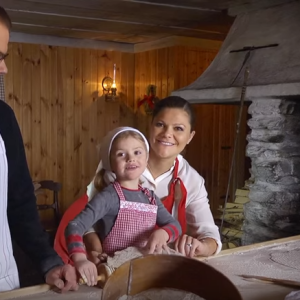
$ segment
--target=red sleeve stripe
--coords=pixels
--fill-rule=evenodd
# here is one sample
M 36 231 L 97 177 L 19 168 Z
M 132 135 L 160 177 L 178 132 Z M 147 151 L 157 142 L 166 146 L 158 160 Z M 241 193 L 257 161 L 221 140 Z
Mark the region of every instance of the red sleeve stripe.
M 81 235 L 77 235 L 77 234 L 75 235 L 71 235 L 67 236 L 67 241 L 66 239 L 67 244 L 73 243 L 76 242 L 82 242 L 83 240 L 82 236 Z
M 170 237 L 170 238 L 169 242 L 173 242 L 175 240 L 179 237 L 179 233 L 177 227 L 172 224 L 169 224 L 163 227 L 163 229 L 165 229 L 168 233 Z
M 86 252 L 83 248 L 79 247 L 75 247 L 77 248 L 72 248 L 69 252 L 69 256 L 70 256 L 76 253 L 81 253 L 86 254 Z
M 172 224 L 167 225 L 172 228 L 174 232 L 174 237 L 176 240 L 179 236 L 179 233 L 178 228 L 174 225 Z

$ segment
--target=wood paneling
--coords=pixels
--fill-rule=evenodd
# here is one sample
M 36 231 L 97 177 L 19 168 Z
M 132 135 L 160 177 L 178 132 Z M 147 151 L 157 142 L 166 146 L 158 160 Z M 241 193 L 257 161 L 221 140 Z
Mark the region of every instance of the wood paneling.
M 142 106 L 138 109 L 137 105 L 139 100 L 143 99 L 144 95 L 146 94 L 147 88 L 150 84 L 154 84 L 156 87 L 156 94 L 159 99 L 163 98 L 169 95 L 176 88 L 175 83 L 175 77 L 177 70 L 175 67 L 175 55 L 177 47 L 170 47 L 143 52 L 135 54 L 135 109 L 137 112 L 138 127 L 143 133 L 147 134 L 149 122 L 152 117 L 145 114 L 144 107 Z
M 10 70 L 5 79 L 6 97 L 8 103 L 14 110 L 22 132 L 28 163 L 33 180 L 49 179 L 61 182 L 63 187 L 60 197 L 61 207 L 63 211 L 76 199 L 85 192 L 86 186 L 93 176 L 99 160 L 97 147 L 107 131 L 121 124 L 133 125 L 134 92 L 133 88 L 134 76 L 134 54 L 112 51 L 81 49 L 25 44 L 11 43 L 9 47 L 10 56 L 8 57 L 7 64 Z M 105 75 L 112 75 L 113 63 L 117 64 L 116 82 L 120 93 L 120 101 L 112 103 L 106 102 L 102 94 L 102 80 Z
M 215 212 L 219 205 L 224 203 L 228 181 L 230 167 L 233 151 L 235 132 L 238 110 L 238 106 L 230 105 L 198 104 L 194 104 L 194 108 L 196 113 L 196 134 L 193 140 L 186 150 L 185 157 L 194 168 L 204 177 L 210 203 L 212 210 Z M 142 98 L 149 84 L 155 84 L 157 87 L 157 97 L 162 98 L 168 96 L 174 89 L 178 89 L 189 85 L 199 77 L 211 63 L 218 51 L 196 47 L 176 46 L 167 48 L 145 52 L 135 54 L 135 89 L 136 103 Z M 246 127 L 247 107 L 244 110 L 241 128 L 240 142 L 238 146 L 238 154 L 231 185 L 230 194 L 238 187 L 244 186 L 245 161 Z M 146 116 L 142 106 L 137 112 L 138 128 L 147 135 L 151 116 Z
M 194 104 L 193 106 L 196 112 L 196 134 L 191 143 L 188 145 L 185 157 L 189 162 L 201 175 L 205 180 L 205 184 L 212 209 L 215 213 L 219 206 L 224 204 L 228 184 L 230 167 L 233 153 L 236 125 L 239 107 L 235 105 Z M 244 186 L 244 182 L 248 177 L 244 170 L 246 166 L 245 156 L 246 138 L 246 126 L 247 107 L 245 107 L 241 124 L 240 139 L 237 149 L 236 163 L 234 168 L 230 186 L 228 201 L 232 202 L 234 199 L 234 193 L 236 189 Z
M 153 83 L 156 87 L 156 95 L 161 99 L 170 95 L 172 91 L 186 86 L 196 80 L 209 65 L 214 58 L 218 50 L 209 50 L 197 47 L 179 46 L 174 46 L 165 48 L 138 53 L 135 54 L 135 99 L 136 97 L 135 107 L 138 117 L 138 127 L 143 132 L 147 134 L 150 116 L 146 116 L 143 107 L 137 108 L 138 101 L 143 98 L 149 85 Z

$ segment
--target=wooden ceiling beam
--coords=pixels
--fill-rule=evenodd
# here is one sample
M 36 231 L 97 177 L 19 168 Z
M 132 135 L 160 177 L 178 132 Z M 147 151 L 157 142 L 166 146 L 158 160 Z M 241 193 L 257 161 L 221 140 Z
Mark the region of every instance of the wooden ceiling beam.
M 147 32 L 143 31 L 137 32 L 131 31 L 133 32 L 128 31 L 123 33 L 118 30 L 112 31 L 106 31 L 91 29 L 69 28 L 49 25 L 45 26 L 45 25 L 25 23 L 13 22 L 13 32 L 19 32 L 28 33 L 28 28 L 31 28 L 30 33 L 35 34 L 49 34 L 48 31 L 56 33 L 51 35 L 70 37 L 95 39 L 99 40 L 103 39 L 104 40 L 121 41 L 131 43 L 135 43 L 152 41 L 162 37 L 166 37 L 171 35 L 170 33 L 160 32 Z M 225 35 L 223 36 L 218 35 L 218 36 L 208 33 L 191 32 L 183 31 L 174 31 L 175 35 L 189 37 L 221 41 L 225 40 Z M 120 38 L 115 39 L 115 35 L 119 36 L 121 35 L 125 37 L 120 39 Z M 133 37 L 128 40 L 126 37 Z M 145 37 L 143 39 L 138 37 Z
M 151 41 L 168 36 L 183 36 L 213 40 L 223 41 L 234 19 L 228 16 L 219 9 L 214 9 L 214 5 L 218 2 L 227 0 L 188 0 L 184 2 L 177 0 L 145 0 L 141 1 L 133 0 L 30 0 L 1 0 L 1 4 L 8 12 L 12 19 L 14 26 L 13 31 L 34 33 L 34 29 L 39 34 L 51 34 L 56 33 L 63 36 L 90 39 L 103 37 L 107 40 L 125 41 L 127 37 L 132 43 Z M 199 9 L 190 9 L 190 7 L 198 7 Z M 241 0 L 228 0 L 230 2 Z
M 16 9 L 12 9 L 8 8 L 7 11 L 10 12 L 15 19 L 16 21 L 18 18 L 18 14 L 21 15 L 26 14 L 30 14 L 33 16 L 37 15 L 41 16 L 56 17 L 72 19 L 89 20 L 94 21 L 98 21 L 116 23 L 128 24 L 132 25 L 156 27 L 169 29 L 189 30 L 193 31 L 200 32 L 215 34 L 224 34 L 224 32 L 214 30 L 210 30 L 198 28 L 194 28 L 174 25 L 165 25 L 143 22 L 130 21 L 110 19 L 108 18 L 101 18 L 85 16 L 76 16 L 67 14 L 53 13 L 49 13 L 37 11 L 33 11 Z M 34 16 L 33 18 L 30 19 L 34 19 Z
M 127 44 L 123 42 L 122 43 L 118 42 L 106 41 L 100 41 L 88 39 L 81 39 L 65 37 L 62 35 L 61 37 L 50 35 L 46 35 L 30 34 L 30 30 L 28 33 L 21 33 L 17 32 L 17 33 L 13 32 L 11 33 L 10 42 L 26 43 L 35 44 L 42 44 L 52 46 L 57 46 L 77 48 L 96 49 L 101 49 L 109 51 L 117 51 L 133 53 L 134 51 L 134 44 Z M 36 30 L 33 31 L 36 32 Z
M 102 7 L 101 9 L 93 9 L 88 6 L 84 8 L 70 7 L 62 5 L 41 3 L 37 4 L 27 0 L 2 0 L 1 4 L 8 12 L 12 11 L 29 12 L 59 15 L 71 15 L 74 17 L 112 20 L 144 24 L 144 23 L 153 25 L 170 26 L 174 25 L 182 27 L 191 27 L 191 25 L 196 24 L 205 27 L 208 20 L 213 19 L 217 25 L 224 23 L 227 25 L 232 23 L 232 18 L 218 12 L 203 12 L 191 10 L 183 13 L 181 9 L 169 9 L 165 7 L 160 8 L 152 7 L 146 9 L 147 13 L 145 14 L 143 9 L 136 3 L 132 5 L 123 1 L 117 7 L 111 3 Z M 75 5 L 78 2 L 74 1 Z M 222 30 L 221 26 L 218 27 Z
M 79 18 L 51 15 L 43 14 L 27 13 L 12 11 L 10 11 L 10 15 L 14 23 L 22 24 L 26 25 L 27 24 L 39 26 L 62 28 L 71 30 L 88 31 L 94 31 L 111 32 L 127 34 L 139 34 L 142 32 L 145 34 L 154 34 L 163 32 L 170 35 L 185 34 L 188 36 L 196 36 L 203 34 L 208 34 L 212 36 L 216 39 L 224 39 L 224 33 L 220 32 L 216 32 L 199 28 L 190 28 L 175 26 L 164 26 L 152 24 L 138 24 L 130 22 L 118 22 L 114 20 L 110 21 L 105 20 L 85 19 L 83 20 Z
M 186 10 L 194 10 L 208 12 L 222 12 L 222 10 L 209 8 L 196 6 L 182 5 L 167 3 L 156 2 L 140 0 L 122 0 L 120 1 L 126 2 L 137 3 L 147 5 L 157 6 L 171 8 L 178 8 Z

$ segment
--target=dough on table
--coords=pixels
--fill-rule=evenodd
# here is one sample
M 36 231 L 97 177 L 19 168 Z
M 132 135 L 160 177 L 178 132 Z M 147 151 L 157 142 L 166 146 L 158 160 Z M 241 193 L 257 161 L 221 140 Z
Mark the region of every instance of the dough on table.
M 108 257 L 107 261 L 107 265 L 114 268 L 117 268 L 126 262 L 135 258 L 143 256 L 147 254 L 147 253 L 144 249 L 140 249 L 136 247 L 129 247 L 125 249 L 120 251 L 115 252 L 115 255 L 112 257 Z M 170 248 L 168 249 L 169 253 L 166 251 L 164 249 L 162 254 L 178 255 L 182 256 L 180 253 Z

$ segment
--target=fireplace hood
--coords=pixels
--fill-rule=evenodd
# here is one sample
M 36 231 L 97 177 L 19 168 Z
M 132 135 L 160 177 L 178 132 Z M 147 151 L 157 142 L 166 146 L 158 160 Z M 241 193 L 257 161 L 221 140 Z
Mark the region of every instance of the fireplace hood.
M 232 103 L 240 100 L 241 88 L 244 78 L 244 73 L 245 67 L 248 67 L 250 72 L 247 84 L 247 89 L 246 100 L 282 97 L 292 98 L 300 94 L 300 35 L 299 31 L 300 25 L 300 1 L 291 1 L 285 0 L 286 3 L 259 10 L 255 10 L 244 13 L 238 14 L 219 52 L 214 60 L 204 73 L 194 82 L 188 86 L 173 92 L 172 95 L 180 96 L 192 103 Z

